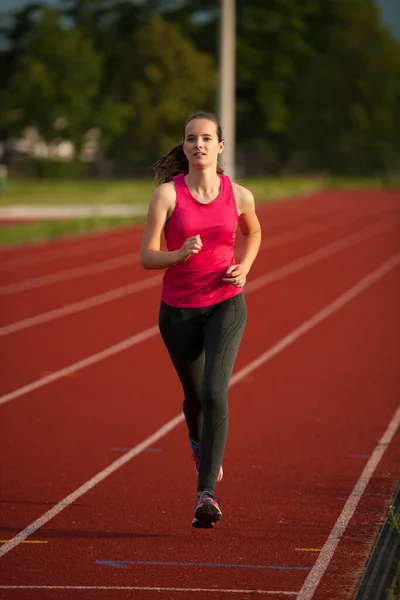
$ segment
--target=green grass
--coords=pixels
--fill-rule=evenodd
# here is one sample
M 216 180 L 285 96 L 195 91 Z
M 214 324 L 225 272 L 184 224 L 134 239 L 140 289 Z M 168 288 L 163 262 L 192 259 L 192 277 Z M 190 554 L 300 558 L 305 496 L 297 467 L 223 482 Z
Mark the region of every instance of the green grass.
M 39 204 L 43 205 L 56 204 L 113 204 L 117 203 L 128 204 L 147 204 L 155 185 L 153 180 L 138 180 L 116 181 L 111 180 L 89 181 L 85 180 L 57 181 L 10 180 L 4 192 L 0 196 L 0 206 L 28 204 Z M 286 195 L 291 195 L 318 188 L 321 184 L 321 180 L 314 178 L 305 178 L 295 177 L 282 179 L 270 177 L 271 178 L 237 179 L 238 182 L 250 188 L 253 192 L 257 201 L 276 200 Z
M 391 505 L 389 508 L 388 513 L 388 522 L 390 526 L 394 529 L 399 536 L 400 536 L 400 513 L 396 513 L 395 510 L 395 506 Z
M 321 188 L 324 184 L 323 180 L 317 177 L 313 178 L 289 177 L 282 178 L 272 177 L 266 177 L 262 178 L 237 178 L 236 182 L 250 189 L 255 197 L 256 202 L 262 203 L 268 201 L 276 202 L 275 201 L 305 193 L 315 191 Z
M 28 223 L 14 224 L 6 226 L 0 228 L 0 245 L 15 245 L 28 242 L 34 242 L 54 240 L 66 236 L 84 234 L 91 231 L 102 230 L 120 227 L 125 227 L 141 221 L 141 217 L 136 217 L 128 219 L 124 218 L 108 218 L 92 217 L 94 218 L 76 219 L 57 221 L 40 221 Z
M 379 178 L 358 178 L 336 177 L 328 177 L 325 182 L 325 186 L 334 189 L 400 189 L 400 177 L 388 177 L 387 179 Z
M 147 205 L 155 185 L 153 180 L 66 180 L 10 180 L 0 195 L 0 207 L 16 205 L 67 205 L 82 204 L 94 206 L 104 204 L 136 204 Z M 236 178 L 237 182 L 249 188 L 253 193 L 257 203 L 273 202 L 326 187 L 348 189 L 383 188 L 382 181 L 376 178 L 365 179 L 302 177 L 266 177 L 262 178 Z M 15 224 L 0 228 L 0 245 L 17 244 L 41 240 L 55 239 L 67 235 L 81 233 L 143 221 L 144 217 L 138 217 L 126 219 L 118 218 L 103 218 L 95 216 L 91 218 L 56 221 L 42 221 L 34 223 Z M 390 187 L 400 187 L 400 178 L 396 183 L 393 179 L 390 183 Z
M 154 187 L 154 182 L 150 180 L 121 181 L 101 180 L 97 181 L 76 180 L 60 181 L 10 180 L 5 190 L 0 196 L 0 206 L 19 205 L 23 204 L 36 205 L 101 204 L 138 204 L 147 203 Z
M 111 204 L 140 204 L 147 205 L 154 187 L 154 180 L 114 181 L 42 181 L 16 180 L 9 182 L 6 189 L 0 196 L 0 207 L 16 205 L 65 205 L 84 204 L 88 205 Z M 41 221 L 33 223 L 13 224 L 0 228 L 0 245 L 8 245 L 43 240 L 55 239 L 67 235 L 114 227 L 143 221 L 144 216 L 126 219 L 103 218 L 99 217 L 58 221 Z M 321 184 L 318 179 L 292 178 L 261 178 L 237 180 L 252 190 L 257 202 L 268 201 L 276 201 L 282 198 L 317 189 Z
M 390 590 L 389 589 L 388 596 L 388 600 L 400 600 L 400 568 L 395 582 Z

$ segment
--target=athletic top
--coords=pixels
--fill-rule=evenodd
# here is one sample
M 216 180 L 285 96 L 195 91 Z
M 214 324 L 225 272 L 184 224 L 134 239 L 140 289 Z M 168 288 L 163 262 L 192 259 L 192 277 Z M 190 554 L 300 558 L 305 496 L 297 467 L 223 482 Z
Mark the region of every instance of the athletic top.
M 205 204 L 201 203 L 192 196 L 186 184 L 184 175 L 181 174 L 173 178 L 176 190 L 176 202 L 174 210 L 164 229 L 167 247 L 169 251 L 179 250 L 186 239 L 199 234 L 203 245 L 198 254 L 191 255 L 186 261 L 168 268 L 164 274 L 161 298 L 166 304 L 180 308 L 191 307 L 195 308 L 213 305 L 241 293 L 243 289 L 223 281 L 228 267 L 235 263 L 234 253 L 235 237 L 239 217 L 231 182 L 228 176 L 220 175 L 220 193 L 211 203 Z

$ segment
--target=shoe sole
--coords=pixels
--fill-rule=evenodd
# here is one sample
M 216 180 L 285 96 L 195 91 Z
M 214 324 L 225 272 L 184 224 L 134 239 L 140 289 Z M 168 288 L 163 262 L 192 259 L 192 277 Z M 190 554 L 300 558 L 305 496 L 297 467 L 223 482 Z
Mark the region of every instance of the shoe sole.
M 195 519 L 196 519 L 204 524 L 212 524 L 218 521 L 222 518 L 222 512 L 209 500 L 205 500 L 200 506 L 196 508 L 194 515 Z
M 200 521 L 196 518 L 194 518 L 192 522 L 192 526 L 195 528 L 212 529 L 214 528 L 214 523 L 205 523 L 201 521 Z

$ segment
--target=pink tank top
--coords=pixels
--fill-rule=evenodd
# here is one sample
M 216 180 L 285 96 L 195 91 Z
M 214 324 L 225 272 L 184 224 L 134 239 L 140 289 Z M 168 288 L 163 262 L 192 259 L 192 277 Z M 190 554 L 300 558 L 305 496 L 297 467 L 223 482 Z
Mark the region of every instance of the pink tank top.
M 206 307 L 222 301 L 241 293 L 243 290 L 223 281 L 228 267 L 235 263 L 234 248 L 236 231 L 239 218 L 231 182 L 228 176 L 219 175 L 221 183 L 220 192 L 216 199 L 208 204 L 202 204 L 193 197 L 186 184 L 183 173 L 173 178 L 176 190 L 176 204 L 173 212 L 165 227 L 165 240 L 169 251 L 178 250 L 187 238 L 200 234 L 203 245 L 199 253 L 191 256 L 184 262 L 169 268 L 164 273 L 161 299 L 167 304 L 176 307 Z

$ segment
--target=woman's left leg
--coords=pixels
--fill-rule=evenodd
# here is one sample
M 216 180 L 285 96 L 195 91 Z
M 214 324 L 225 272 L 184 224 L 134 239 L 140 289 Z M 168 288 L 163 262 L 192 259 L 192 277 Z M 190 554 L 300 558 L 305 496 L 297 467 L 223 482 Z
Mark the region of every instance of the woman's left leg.
M 198 483 L 198 491 L 214 491 L 226 444 L 228 431 L 228 389 L 230 379 L 243 334 L 247 318 L 247 312 L 244 294 L 242 293 L 216 305 L 210 311 L 206 324 L 204 345 L 205 351 L 205 361 L 202 392 L 203 410 L 203 428 L 202 432 L 200 464 Z

